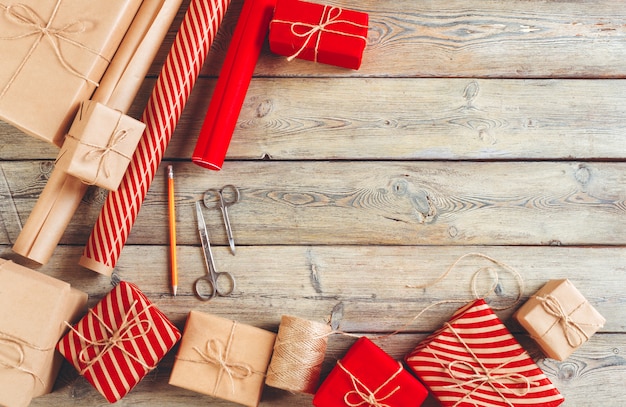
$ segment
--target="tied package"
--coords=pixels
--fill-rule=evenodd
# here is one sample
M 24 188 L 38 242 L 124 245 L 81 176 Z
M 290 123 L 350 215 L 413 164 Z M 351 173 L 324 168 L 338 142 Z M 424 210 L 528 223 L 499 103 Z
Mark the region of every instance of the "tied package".
M 424 386 L 407 371 L 403 367 L 401 363 L 395 360 L 367 338 L 363 337 L 356 341 L 346 354 L 331 371 L 318 390 L 313 400 L 313 405 L 317 407 L 358 406 L 418 407 L 423 403 L 428 394 Z
M 506 406 L 511 407 L 532 406 L 553 407 L 559 405 L 565 400 L 553 384 L 519 344 L 485 301 L 479 299 L 457 310 L 445 325 L 420 343 L 405 359 L 407 364 L 428 387 L 443 406 L 469 407 L 478 405 L 486 407 Z
M 352 69 L 359 69 L 361 64 L 363 52 L 367 43 L 368 25 L 368 14 L 338 7 L 318 4 L 297 0 L 278 0 L 270 26 L 269 43 L 271 51 L 279 55 L 287 56 L 289 60 L 297 58 Z
M 94 101 L 86 101 L 81 104 L 77 115 L 67 135 L 56 162 L 56 166 L 89 185 L 95 185 L 110 190 L 116 190 L 118 187 L 145 128 L 145 124 L 116 110 Z
M 564 360 L 601 328 L 604 324 L 605 320 L 572 283 L 566 279 L 549 281 L 537 292 L 515 313 L 514 317 L 520 324 L 532 337 L 547 356 L 560 361 Z
M 8 407 L 21 407 L 29 405 L 32 398 L 51 392 L 63 358 L 55 350 L 55 345 L 67 330 L 66 322 L 70 323 L 79 318 L 85 311 L 87 300 L 87 294 L 73 288 L 69 284 L 7 260 L 0 258 L 0 405 Z
M 266 374 L 272 353 L 276 335 L 271 332 L 206 313 L 191 311 L 188 317 L 180 347 L 170 377 L 169 384 L 199 393 L 217 397 L 250 407 L 258 406 L 261 396 Z
M 0 66 L 0 119 L 18 128 L 24 132 L 60 147 L 81 101 L 89 99 L 102 77 L 141 4 L 141 0 L 18 0 L 0 0 L 0 53 L 3 57 Z
M 167 318 L 134 284 L 122 282 L 109 293 L 74 326 L 69 331 L 58 344 L 57 348 L 66 359 L 111 403 L 118 401 L 128 393 L 150 371 L 155 368 L 158 363 L 180 338 L 180 332 Z

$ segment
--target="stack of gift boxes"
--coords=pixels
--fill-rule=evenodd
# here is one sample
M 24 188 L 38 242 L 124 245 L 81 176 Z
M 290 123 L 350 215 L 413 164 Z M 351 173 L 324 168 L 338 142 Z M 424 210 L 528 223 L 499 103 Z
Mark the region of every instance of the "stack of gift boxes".
M 133 283 L 121 282 L 92 309 L 86 310 L 87 295 L 68 284 L 7 260 L 0 259 L 0 405 L 27 406 L 32 398 L 50 392 L 63 356 L 111 403 L 120 400 L 140 382 L 181 339 L 169 384 L 252 407 L 259 404 L 276 341 L 275 333 L 197 311 L 190 311 L 182 334 L 155 305 Z M 0 117 L 31 135 L 62 147 L 56 164 L 85 183 L 116 189 L 144 128 L 141 122 L 89 99 L 142 2 L 117 0 L 86 5 L 76 0 L 33 1 L 23 0 L 18 4 L 0 5 L 0 53 L 14 56 L 0 66 Z M 314 392 L 314 406 L 420 406 L 430 392 L 444 406 L 509 406 L 528 405 L 557 406 L 564 398 L 483 299 L 478 299 L 460 308 L 442 327 L 416 346 L 400 363 L 367 338 L 359 338 Z M 270 50 L 278 54 L 358 70 L 367 39 L 368 15 L 360 12 L 294 0 L 278 0 L 269 29 Z M 514 319 L 527 330 L 548 357 L 563 361 L 604 325 L 604 319 L 568 279 L 549 281 L 514 314 Z

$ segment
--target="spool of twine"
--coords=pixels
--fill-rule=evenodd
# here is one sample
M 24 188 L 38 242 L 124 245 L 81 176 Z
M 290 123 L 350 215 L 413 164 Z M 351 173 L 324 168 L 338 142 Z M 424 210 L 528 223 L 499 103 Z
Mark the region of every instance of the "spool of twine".
M 280 324 L 275 342 L 273 355 L 271 359 L 266 378 L 266 385 L 292 392 L 314 394 L 318 387 L 322 364 L 324 360 L 327 347 L 328 338 L 332 333 L 332 328 L 328 325 L 291 316 L 283 315 Z

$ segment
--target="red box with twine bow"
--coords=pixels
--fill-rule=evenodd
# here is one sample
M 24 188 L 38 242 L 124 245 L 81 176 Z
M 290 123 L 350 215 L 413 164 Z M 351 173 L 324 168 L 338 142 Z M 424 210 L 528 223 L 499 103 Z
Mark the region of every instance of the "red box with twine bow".
M 515 339 L 484 300 L 479 299 L 457 310 L 448 322 L 415 348 L 405 359 L 407 364 L 428 387 L 443 406 L 470 407 L 478 405 L 486 407 L 509 407 L 534 406 L 551 407 L 559 405 L 565 400 L 552 383 Z
M 368 14 L 338 7 L 318 4 L 295 0 L 279 0 L 276 5 L 273 18 L 270 24 L 269 43 L 271 51 L 280 55 L 287 56 L 289 61 L 296 58 L 353 69 L 359 69 L 367 41 L 368 27 Z
M 321 385 L 313 398 L 313 405 L 319 407 L 331 407 L 344 406 L 353 407 L 368 406 L 401 407 L 419 407 L 427 397 L 428 393 L 424 386 L 407 371 L 403 367 L 401 363 L 395 360 L 366 337 L 358 339 L 341 360 L 336 365 Z
M 57 343 L 57 350 L 111 403 L 118 401 L 128 393 L 148 372 L 152 370 L 181 337 L 181 333 L 167 318 L 134 284 L 122 282 L 108 294 Z

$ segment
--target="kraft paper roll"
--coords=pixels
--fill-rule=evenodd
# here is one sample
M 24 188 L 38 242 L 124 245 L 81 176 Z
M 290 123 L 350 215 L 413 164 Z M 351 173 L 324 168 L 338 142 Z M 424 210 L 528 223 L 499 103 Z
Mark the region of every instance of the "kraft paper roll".
M 192 161 L 199 166 L 214 170 L 220 170 L 222 166 L 258 59 L 268 31 L 276 0 L 246 0 L 244 4 L 229 47 L 202 127 L 192 157 Z

